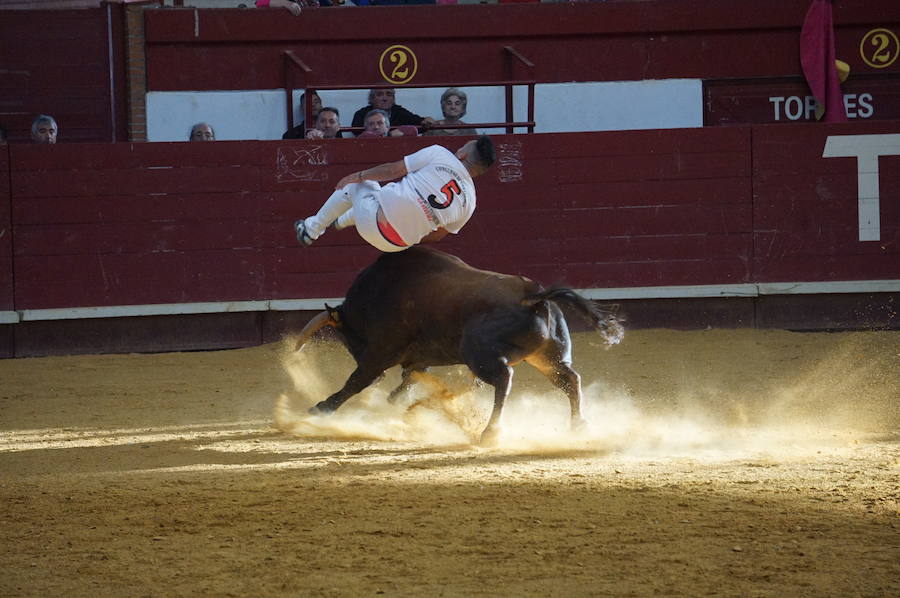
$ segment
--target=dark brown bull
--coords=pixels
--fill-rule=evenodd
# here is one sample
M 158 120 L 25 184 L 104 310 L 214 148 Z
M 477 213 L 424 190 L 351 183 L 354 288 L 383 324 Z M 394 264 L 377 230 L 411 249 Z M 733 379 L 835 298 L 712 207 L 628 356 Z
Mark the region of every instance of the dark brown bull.
M 334 326 L 358 365 L 341 389 L 309 410 L 317 414 L 335 412 L 344 402 L 370 385 L 392 366 L 402 365 L 402 383 L 390 396 L 391 401 L 410 384 L 410 375 L 431 366 L 466 364 L 475 375 L 495 388 L 493 411 L 481 437 L 483 442 L 495 439 L 503 404 L 510 391 L 514 365 L 526 360 L 568 395 L 572 426 L 582 426 L 580 376 L 572 368 L 572 345 L 565 317 L 557 303 L 568 304 L 592 323 L 612 345 L 620 340 L 623 332 L 618 320 L 568 288 L 545 289 L 529 279 L 473 268 L 454 256 L 423 246 L 416 246 L 401 252 L 382 255 L 355 278 L 343 304 L 317 315 L 302 331 L 297 343 L 298 350 L 319 328 Z

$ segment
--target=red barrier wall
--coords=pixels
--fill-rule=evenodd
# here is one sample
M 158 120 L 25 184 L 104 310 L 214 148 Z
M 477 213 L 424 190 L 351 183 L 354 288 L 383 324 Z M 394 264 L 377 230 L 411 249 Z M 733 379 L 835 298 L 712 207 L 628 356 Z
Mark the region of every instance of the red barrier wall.
M 324 252 L 313 264 L 310 258 L 322 250 L 303 253 L 296 248 L 290 225 L 296 215 L 311 211 L 321 203 L 328 176 L 326 166 L 288 165 L 300 156 L 323 155 L 336 167 L 359 158 L 360 148 L 351 143 L 334 152 L 304 144 L 264 142 L 220 142 L 212 144 L 156 144 L 12 146 L 13 221 L 16 228 L 16 304 L 19 309 L 183 302 L 223 301 L 341 294 L 346 277 L 338 278 L 331 272 L 357 270 L 372 256 L 358 250 Z M 287 168 L 312 173 L 313 180 L 296 180 L 289 173 L 278 179 L 279 155 Z M 306 274 L 301 284 L 292 272 L 297 268 Z
M 342 296 L 350 279 L 376 255 L 350 231 L 331 233 L 307 250 L 297 247 L 290 226 L 294 219 L 315 212 L 340 175 L 373 162 L 372 156 L 398 157 L 432 141 L 395 139 L 388 155 L 383 140 L 340 140 L 324 142 L 242 142 L 100 145 L 12 146 L 12 180 L 17 309 Z M 612 287 L 749 282 L 751 249 L 750 129 L 722 129 L 496 137 L 499 166 L 479 181 L 479 214 L 458 237 L 441 246 L 481 266 L 584 287 Z
M 878 160 L 879 169 L 880 241 L 859 241 L 857 159 L 852 157 L 822 158 L 828 135 L 900 134 L 900 124 L 894 123 L 863 123 L 850 125 L 782 127 L 770 126 L 753 128 L 754 241 L 753 279 L 758 282 L 791 281 L 822 281 L 900 278 L 900 155 L 883 155 Z
M 495 269 L 523 273 L 546 282 L 563 281 L 578 287 L 608 287 L 747 282 L 749 277 L 750 235 L 750 130 L 735 128 L 520 136 L 501 138 L 499 148 L 500 164 L 489 186 L 479 181 L 479 215 L 460 235 L 460 253 L 482 264 L 487 256 Z
M 11 207 L 9 188 L 9 158 L 8 145 L 0 145 L 0 312 L 9 311 L 13 309 L 13 298 L 14 294 L 13 279 Z M 0 313 L 0 358 L 7 358 L 15 355 L 13 324 L 4 324 L 11 317 L 3 318 L 4 314 Z
M 674 287 L 672 300 L 647 299 L 638 321 L 644 325 L 664 325 L 698 312 L 699 301 L 707 301 L 703 317 L 716 325 L 830 327 L 891 325 L 896 282 L 900 277 L 900 155 L 883 155 L 878 161 L 879 241 L 859 241 L 858 159 L 822 157 L 827 140 L 870 136 L 897 153 L 900 122 L 495 136 L 498 163 L 478 181 L 478 211 L 460 235 L 447 237 L 439 246 L 479 267 L 526 275 L 546 284 L 565 283 L 578 288 Z M 0 282 L 0 300 L 16 311 L 170 303 L 183 304 L 191 322 L 148 318 L 113 318 L 87 332 L 73 320 L 54 322 L 39 314 L 0 328 L 0 354 L 35 355 L 54 345 L 61 352 L 92 350 L 154 350 L 240 346 L 271 339 L 298 321 L 264 306 L 218 318 L 200 315 L 206 301 L 227 312 L 224 302 L 310 298 L 317 307 L 322 299 L 342 296 L 355 275 L 378 255 L 351 230 L 328 233 L 308 249 L 296 245 L 291 222 L 316 210 L 343 174 L 409 153 L 435 140 L 422 138 L 142 144 L 9 145 L 9 199 L 0 194 L 0 219 L 11 213 L 13 271 Z M 789 287 L 807 283 L 849 283 L 838 290 L 806 290 L 807 297 L 838 292 L 829 312 L 799 308 Z M 699 300 L 679 287 L 710 284 L 749 298 Z M 0 236 L 0 266 L 9 270 L 10 240 Z M 622 291 L 621 298 L 662 297 L 637 291 Z M 853 286 L 851 281 L 888 281 L 881 298 L 878 283 Z M 12 348 L 12 327 L 21 332 Z
M 13 310 L 13 296 L 12 239 L 13 234 L 11 222 L 11 205 L 9 179 L 9 145 L 0 145 L 0 311 Z
M 900 124 L 805 125 L 516 136 L 497 136 L 498 166 L 479 180 L 478 214 L 459 236 L 442 242 L 442 247 L 478 265 L 585 288 L 880 279 L 900 278 L 900 170 L 897 156 L 881 157 L 881 242 L 858 242 L 856 159 L 821 157 L 828 135 L 899 132 Z M 355 273 L 376 255 L 351 231 L 331 232 L 309 249 L 297 247 L 290 227 L 294 219 L 315 211 L 340 177 L 351 170 L 406 154 L 433 141 L 418 139 L 147 144 L 11 146 L 12 223 L 15 233 L 15 309 L 324 297 L 341 296 Z

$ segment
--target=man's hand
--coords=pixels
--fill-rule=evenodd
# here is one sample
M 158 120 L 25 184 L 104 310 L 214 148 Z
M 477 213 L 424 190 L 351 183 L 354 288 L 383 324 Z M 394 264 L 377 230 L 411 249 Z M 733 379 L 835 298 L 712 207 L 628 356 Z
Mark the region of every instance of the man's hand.
M 408 174 L 404 159 L 400 161 L 382 164 L 374 167 L 345 176 L 337 184 L 335 189 L 340 189 L 350 184 L 359 183 L 368 180 L 379 182 L 397 179 Z
M 435 119 L 431 117 L 425 117 L 419 125 L 425 129 L 434 127 L 438 123 Z
M 335 189 L 341 189 L 346 186 L 350 184 L 363 182 L 362 173 L 361 171 L 359 172 L 353 173 L 344 177 L 336 184 Z
M 438 241 L 444 238 L 448 233 L 447 229 L 442 228 L 438 228 L 427 235 L 420 240 L 420 243 L 433 243 Z
M 306 132 L 306 139 L 324 139 L 324 133 L 317 129 L 311 129 Z

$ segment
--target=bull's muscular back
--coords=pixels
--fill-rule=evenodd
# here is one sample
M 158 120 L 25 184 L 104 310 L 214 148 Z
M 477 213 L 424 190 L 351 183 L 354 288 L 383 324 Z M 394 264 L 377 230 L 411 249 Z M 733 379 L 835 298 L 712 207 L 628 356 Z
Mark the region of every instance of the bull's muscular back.
M 528 310 L 519 303 L 524 296 L 539 291 L 541 287 L 530 279 L 473 268 L 458 258 L 429 247 L 415 246 L 402 252 L 384 254 L 357 276 L 340 308 L 341 326 L 351 351 L 358 360 L 363 352 L 378 351 L 388 367 L 398 363 L 404 364 L 433 365 L 459 363 L 460 341 L 465 324 L 474 316 L 498 310 Z

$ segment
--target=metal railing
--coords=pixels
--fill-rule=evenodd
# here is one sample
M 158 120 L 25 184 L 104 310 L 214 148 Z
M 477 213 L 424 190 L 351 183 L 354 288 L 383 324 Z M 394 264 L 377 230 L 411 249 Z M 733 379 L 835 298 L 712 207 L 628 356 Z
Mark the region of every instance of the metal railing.
M 293 90 L 297 88 L 295 74 L 299 72 L 303 77 L 302 87 L 306 93 L 329 90 L 385 89 L 471 87 L 504 87 L 506 120 L 502 122 L 470 123 L 454 125 L 436 125 L 442 129 L 473 128 L 505 128 L 507 133 L 513 133 L 515 128 L 527 128 L 527 133 L 533 133 L 535 125 L 534 108 L 536 82 L 533 78 L 525 79 L 513 79 L 513 73 L 516 61 L 531 71 L 535 65 L 511 46 L 503 46 L 506 58 L 505 65 L 506 80 L 497 81 L 457 81 L 449 83 L 433 82 L 418 84 L 405 84 L 327 85 L 314 83 L 313 69 L 308 66 L 291 50 L 286 50 L 282 53 L 283 57 L 288 129 L 294 128 Z M 513 86 L 527 86 L 527 121 L 515 121 L 513 111 Z M 306 102 L 304 108 L 304 122 L 308 123 L 312 122 L 312 102 Z M 363 127 L 342 127 L 341 131 L 361 131 Z

